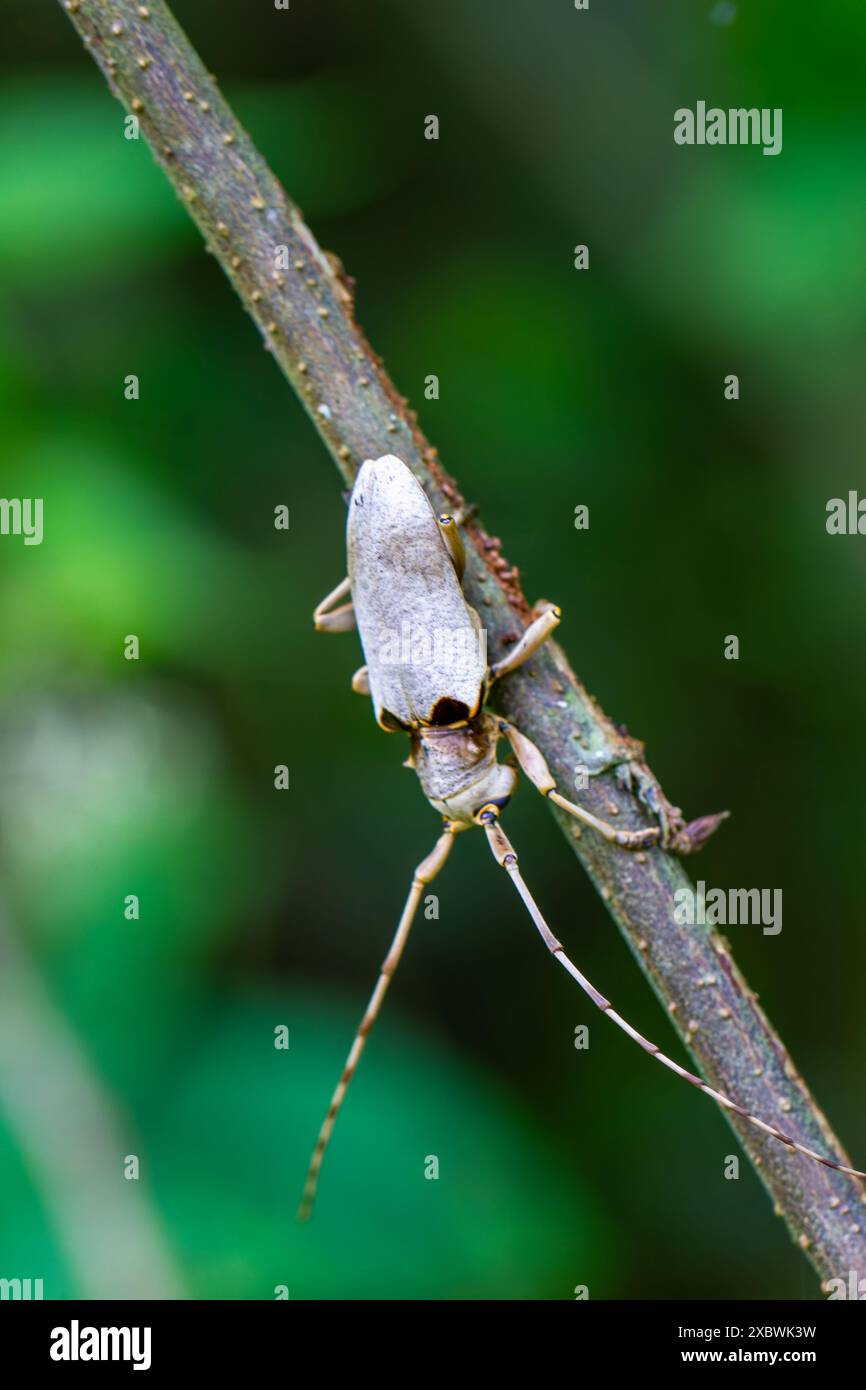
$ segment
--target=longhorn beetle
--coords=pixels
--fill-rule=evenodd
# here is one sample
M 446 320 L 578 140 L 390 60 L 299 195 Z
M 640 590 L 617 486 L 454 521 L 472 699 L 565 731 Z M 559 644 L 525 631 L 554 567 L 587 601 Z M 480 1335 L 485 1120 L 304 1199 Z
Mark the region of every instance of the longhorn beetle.
M 660 825 L 634 831 L 616 829 L 561 795 L 540 750 L 511 723 L 484 708 L 493 682 L 521 666 L 544 642 L 560 620 L 560 609 L 547 603 L 501 660 L 488 667 L 481 619 L 464 597 L 462 586 L 465 557 L 455 517 L 437 516 L 419 482 L 401 459 L 388 455 L 363 463 L 350 496 L 347 529 L 348 576 L 314 611 L 316 631 L 347 632 L 357 625 L 367 663 L 352 677 L 352 690 L 371 697 L 377 722 L 384 730 L 406 732 L 412 741 L 408 765 L 416 771 L 426 798 L 445 821 L 435 849 L 416 867 L 404 909 L 324 1120 L 312 1156 L 299 1212 L 300 1220 L 310 1216 L 325 1150 L 338 1112 L 403 951 L 424 889 L 444 866 L 457 833 L 475 826 L 483 828 L 496 862 L 507 871 L 545 945 L 596 1006 L 654 1058 L 712 1098 L 789 1147 L 826 1166 L 859 1177 L 866 1177 L 800 1144 L 716 1090 L 665 1055 L 621 1017 L 571 961 L 543 917 L 519 871 L 517 855 L 499 822 L 518 781 L 517 768 L 496 761 L 497 743 L 504 736 L 520 769 L 543 795 L 609 841 L 630 852 L 654 845 L 682 854 L 698 849 L 724 817 L 709 815 L 687 825 L 662 814 Z

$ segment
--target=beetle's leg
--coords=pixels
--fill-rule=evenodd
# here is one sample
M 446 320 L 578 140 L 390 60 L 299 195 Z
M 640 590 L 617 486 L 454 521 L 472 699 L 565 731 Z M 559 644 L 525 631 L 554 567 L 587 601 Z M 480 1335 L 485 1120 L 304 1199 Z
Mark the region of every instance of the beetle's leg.
M 534 743 L 512 725 L 500 720 L 499 729 L 506 736 L 521 768 L 540 793 L 581 821 L 591 826 L 608 841 L 628 850 L 639 850 L 658 844 L 664 849 L 680 855 L 698 851 L 727 816 L 728 812 L 709 814 L 686 824 L 679 812 L 677 821 L 670 822 L 662 818 L 662 825 L 634 831 L 621 830 L 600 819 L 561 795 L 556 789 L 556 783 L 541 752 Z
M 331 607 L 350 593 L 350 581 L 347 577 L 330 593 L 322 600 L 314 611 L 313 619 L 316 631 L 325 632 L 344 632 L 353 630 L 355 626 L 355 616 L 352 601 L 335 608 Z
M 425 886 L 432 881 L 444 865 L 452 846 L 455 833 L 465 827 L 446 821 L 443 831 L 433 850 L 416 868 L 407 900 L 388 953 L 381 967 L 379 977 L 356 1034 L 345 1065 L 323 1122 L 310 1163 L 298 1215 L 298 1220 L 306 1220 L 311 1213 L 324 1154 L 338 1113 L 360 1058 L 368 1035 L 377 1017 L 390 982 L 401 957 Z
M 626 788 L 634 793 L 640 801 L 658 820 L 662 828 L 662 848 L 682 855 L 697 852 L 728 816 L 728 811 L 708 814 L 687 822 L 681 810 L 669 801 L 655 776 L 642 760 L 643 747 L 638 744 L 639 757 L 617 758 L 616 776 Z
M 490 668 L 491 682 L 513 671 L 525 663 L 547 638 L 560 621 L 562 611 L 556 606 L 550 603 L 529 626 L 507 654 Z
M 639 741 L 624 734 L 622 742 L 594 753 L 587 749 L 581 749 L 580 758 L 581 768 L 590 778 L 612 771 L 624 787 L 636 797 L 659 822 L 661 829 L 660 845 L 664 850 L 683 855 L 699 851 L 729 813 L 712 813 L 687 822 L 681 810 L 670 803 L 655 776 L 643 761 L 644 745 Z
M 364 665 L 355 672 L 352 678 L 351 687 L 354 692 L 363 695 L 369 696 L 371 693 L 369 678 L 369 669 L 367 665 Z
M 556 789 L 556 782 L 542 754 L 535 744 L 511 724 L 501 720 L 498 727 L 507 739 L 522 770 L 539 792 L 579 820 L 593 828 L 608 841 L 628 850 L 639 850 L 658 843 L 662 837 L 662 829 L 658 826 L 632 831 L 618 829 L 562 796 Z
M 517 856 L 512 845 L 498 823 L 498 807 L 483 807 L 477 818 L 485 830 L 491 850 L 498 863 L 508 872 L 535 926 L 548 949 L 596 1006 L 609 1017 L 639 1046 L 669 1069 L 712 1098 L 722 1107 L 733 1112 L 790 1148 L 825 1166 L 863 1179 L 866 1174 L 836 1162 L 799 1143 L 708 1085 L 703 1080 L 662 1053 L 656 1045 L 644 1037 L 613 1009 L 610 1003 L 574 965 L 544 919 L 519 871 Z

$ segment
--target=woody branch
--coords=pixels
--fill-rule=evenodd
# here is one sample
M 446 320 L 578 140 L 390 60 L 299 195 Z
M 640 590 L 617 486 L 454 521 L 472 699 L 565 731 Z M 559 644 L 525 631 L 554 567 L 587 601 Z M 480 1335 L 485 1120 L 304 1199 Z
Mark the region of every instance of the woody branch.
M 463 499 L 354 319 L 352 285 L 337 258 L 323 251 L 235 116 L 162 0 L 60 0 L 117 97 L 136 117 L 152 151 L 259 329 L 266 347 L 295 389 L 348 486 L 363 459 L 394 452 L 412 468 L 437 508 L 455 510 Z M 710 1084 L 805 1145 L 847 1164 L 849 1160 L 733 960 L 728 944 L 712 931 L 675 922 L 675 894 L 691 886 L 679 860 L 655 848 L 635 855 L 619 851 L 554 809 L 561 829 L 584 866 L 687 1048 Z M 864 1193 L 856 1180 L 811 1162 L 727 1115 L 794 1240 L 824 1280 L 866 1268 Z M 496 694 L 501 710 L 538 744 L 561 787 L 571 785 L 576 762 L 596 761 L 622 747 L 623 737 L 578 681 L 559 646 L 549 643 L 528 665 L 505 679 Z M 467 521 L 467 598 L 482 613 L 494 660 L 520 634 L 529 612 L 516 572 L 475 518 Z M 650 823 L 631 790 L 616 776 L 593 777 L 581 800 L 594 815 L 634 828 Z

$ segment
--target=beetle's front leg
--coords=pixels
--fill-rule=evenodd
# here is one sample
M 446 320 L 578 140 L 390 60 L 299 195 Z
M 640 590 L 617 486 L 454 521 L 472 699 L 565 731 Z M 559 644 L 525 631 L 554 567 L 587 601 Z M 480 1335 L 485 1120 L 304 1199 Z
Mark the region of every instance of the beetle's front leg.
M 501 720 L 500 731 L 505 734 L 521 768 L 540 793 L 581 821 L 593 828 L 608 841 L 628 850 L 640 850 L 656 844 L 669 851 L 684 854 L 697 851 L 727 816 L 728 812 L 702 817 L 687 825 L 680 811 L 665 800 L 658 783 L 653 783 L 664 803 L 664 815 L 659 802 L 649 807 L 659 815 L 660 825 L 636 831 L 621 830 L 598 818 L 561 795 L 556 788 L 556 783 L 541 752 L 534 743 L 512 725 Z M 614 755 L 605 765 L 600 764 L 590 770 L 592 776 L 620 762 L 618 755 Z M 634 771 L 640 766 L 623 757 L 622 762 Z
M 700 849 L 709 837 L 728 816 L 728 812 L 712 814 L 687 822 L 681 809 L 670 802 L 656 777 L 643 760 L 644 744 L 640 741 L 624 733 L 624 741 L 594 753 L 582 749 L 580 768 L 589 776 L 598 776 L 613 771 L 617 779 L 648 810 L 658 819 L 662 832 L 660 844 L 663 849 L 680 854 L 693 853 Z
M 727 811 L 703 816 L 687 823 L 681 809 L 668 800 L 657 778 L 641 759 L 632 755 L 614 759 L 610 766 L 615 766 L 617 779 L 639 799 L 641 803 L 657 817 L 662 828 L 662 848 L 679 854 L 687 854 L 697 852 L 728 815 Z
M 581 748 L 580 759 L 576 770 L 589 777 L 596 777 L 613 772 L 620 783 L 630 792 L 658 819 L 661 829 L 661 846 L 666 849 L 673 847 L 685 825 L 681 810 L 669 802 L 655 776 L 639 758 L 644 746 L 639 741 L 629 738 L 627 742 L 613 744 L 596 751 Z
M 624 740 L 597 751 L 581 750 L 579 770 L 591 778 L 613 771 L 617 779 L 648 810 L 658 819 L 661 829 L 660 845 L 665 850 L 680 854 L 688 854 L 698 851 L 729 813 L 715 813 L 687 822 L 680 808 L 672 804 L 666 796 L 658 780 L 643 760 L 644 744 L 625 733 Z
M 356 624 L 354 609 L 352 602 L 342 604 L 338 607 L 332 607 L 350 593 L 350 582 L 348 576 L 321 601 L 314 611 L 313 618 L 316 631 L 323 632 L 345 632 L 353 630 Z
M 660 825 L 634 831 L 618 829 L 562 796 L 556 789 L 557 784 L 541 752 L 534 743 L 511 724 L 500 720 L 499 729 L 505 736 L 521 769 L 540 793 L 582 822 L 595 830 L 609 842 L 627 850 L 640 850 L 659 843 L 663 837 Z
M 525 630 L 523 634 L 503 658 L 491 667 L 490 676 L 491 682 L 517 669 L 524 664 L 543 643 L 559 623 L 562 611 L 554 604 L 546 604 L 543 610 Z

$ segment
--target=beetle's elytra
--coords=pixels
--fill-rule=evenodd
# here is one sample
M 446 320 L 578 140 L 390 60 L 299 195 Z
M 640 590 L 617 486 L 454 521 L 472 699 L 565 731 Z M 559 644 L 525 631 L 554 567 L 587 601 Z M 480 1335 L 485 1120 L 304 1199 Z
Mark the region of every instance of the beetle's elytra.
M 618 830 L 561 795 L 540 750 L 512 724 L 485 708 L 494 682 L 521 666 L 547 639 L 562 616 L 554 605 L 545 605 L 506 655 L 490 667 L 481 620 L 464 596 L 462 581 L 464 557 L 456 520 L 451 516 L 437 517 L 421 485 L 400 458 L 388 455 L 363 463 L 350 496 L 347 530 L 348 577 L 315 609 L 316 630 L 342 632 L 358 627 L 366 661 L 351 680 L 354 691 L 370 695 L 377 721 L 385 730 L 406 732 L 411 744 L 409 761 L 431 806 L 445 819 L 438 843 L 415 871 L 403 913 L 324 1120 L 310 1164 L 299 1216 L 310 1215 L 324 1153 L 338 1112 L 406 942 L 424 888 L 443 867 L 458 832 L 478 825 L 484 830 L 496 861 L 507 871 L 545 945 L 592 1001 L 649 1054 L 725 1107 L 808 1158 L 853 1176 L 866 1177 L 800 1144 L 714 1089 L 668 1057 L 627 1023 L 574 965 L 545 921 L 519 871 L 517 856 L 499 821 L 517 784 L 519 767 L 541 794 L 626 852 L 654 845 L 684 854 L 699 849 L 724 816 L 706 816 L 688 825 L 658 825 L 635 831 Z M 497 762 L 497 747 L 504 736 L 516 765 Z

